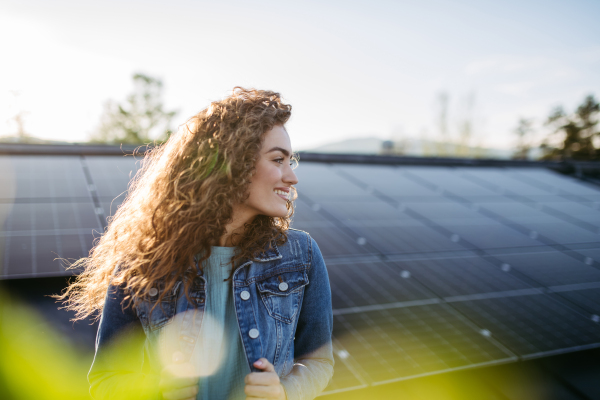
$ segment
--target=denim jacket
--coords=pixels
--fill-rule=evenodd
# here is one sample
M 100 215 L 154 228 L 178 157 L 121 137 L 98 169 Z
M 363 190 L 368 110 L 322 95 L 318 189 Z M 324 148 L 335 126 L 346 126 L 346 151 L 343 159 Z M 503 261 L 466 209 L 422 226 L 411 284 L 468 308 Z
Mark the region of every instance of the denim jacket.
M 333 323 L 330 284 L 324 261 L 316 242 L 305 232 L 290 228 L 287 241 L 284 245 L 266 250 L 255 260 L 245 262 L 235 269 L 233 276 L 234 301 L 239 330 L 250 371 L 258 371 L 252 364 L 261 357 L 267 358 L 274 366 L 289 400 L 313 399 L 326 387 L 333 374 L 333 356 L 331 340 Z M 135 398 L 161 399 L 158 387 L 161 359 L 168 359 L 171 352 L 180 352 L 186 361 L 191 357 L 201 326 L 206 295 L 206 280 L 199 274 L 192 284 L 187 298 L 183 292 L 183 285 L 180 280 L 164 297 L 161 303 L 155 307 L 157 296 L 165 289 L 162 283 L 151 289 L 135 306 L 123 307 L 122 303 L 125 293 L 122 287 L 109 286 L 96 339 L 96 352 L 88 378 L 91 386 L 90 392 L 95 399 Z M 118 341 L 126 344 L 126 351 L 118 350 L 115 346 Z

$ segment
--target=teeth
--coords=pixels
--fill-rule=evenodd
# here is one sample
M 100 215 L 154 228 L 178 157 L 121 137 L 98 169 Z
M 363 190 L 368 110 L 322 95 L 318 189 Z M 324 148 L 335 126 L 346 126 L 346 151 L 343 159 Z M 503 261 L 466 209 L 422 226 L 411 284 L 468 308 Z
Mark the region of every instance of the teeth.
M 287 197 L 288 195 L 288 193 L 281 190 L 275 190 L 273 191 L 277 194 L 283 195 Z

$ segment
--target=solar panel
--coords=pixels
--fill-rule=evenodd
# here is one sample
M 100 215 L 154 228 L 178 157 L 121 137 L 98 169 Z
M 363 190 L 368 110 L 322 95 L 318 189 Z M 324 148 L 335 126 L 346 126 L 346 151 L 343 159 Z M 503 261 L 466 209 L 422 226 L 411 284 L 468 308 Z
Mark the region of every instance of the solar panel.
M 525 254 L 503 255 L 496 255 L 497 258 L 506 264 L 506 269 L 514 269 L 526 275 L 545 286 L 564 285 L 589 282 L 600 282 L 600 270 L 587 265 L 581 261 L 557 251 L 548 251 L 544 252 L 534 252 Z
M 498 188 L 502 188 L 504 193 L 510 192 L 517 193 L 522 196 L 535 195 L 545 195 L 554 193 L 551 188 L 549 191 L 539 187 L 539 186 L 528 184 L 518 179 L 514 179 L 512 174 L 508 170 L 489 168 L 488 169 L 482 168 L 475 170 L 467 170 L 463 168 L 462 171 L 465 179 L 474 178 L 485 182 L 489 185 L 493 185 Z
M 418 184 L 407 178 L 400 173 L 401 168 L 386 166 L 352 165 L 339 165 L 337 170 L 360 179 L 369 186 L 392 198 L 408 198 L 416 196 L 422 198 L 439 198 L 439 195 L 434 188 L 428 188 Z
M 127 191 L 129 181 L 134 177 L 140 166 L 141 161 L 131 156 L 124 157 L 108 156 L 87 156 L 86 161 L 90 174 L 95 186 L 99 197 L 105 200 L 113 199 Z
M 544 206 L 550 207 L 568 215 L 593 223 L 600 225 L 600 211 L 589 204 L 581 203 L 573 201 L 567 201 L 563 198 L 558 198 L 554 201 L 546 200 L 539 202 Z
M 359 307 L 378 305 L 385 305 L 393 303 L 429 299 L 435 297 L 435 295 L 409 276 L 404 275 L 382 262 L 366 262 L 362 263 L 334 264 L 328 266 L 329 277 L 332 290 L 332 296 L 333 308 L 337 310 Z
M 340 176 L 328 165 L 315 163 L 305 163 L 295 171 L 299 181 L 297 185 L 298 194 L 300 198 L 306 197 L 310 199 L 318 198 L 322 201 L 329 199 L 344 201 L 345 199 L 354 198 L 364 199 L 368 201 L 371 199 L 375 200 L 372 196 L 348 182 Z
M 571 178 L 543 170 L 511 168 L 472 168 L 378 166 L 303 162 L 297 170 L 299 196 L 292 227 L 308 231 L 317 241 L 328 266 L 334 312 L 335 376 L 325 392 L 335 392 L 456 369 L 600 345 L 600 191 Z M 102 231 L 102 220 L 116 211 L 139 164 L 131 157 L 87 156 L 0 156 L 0 278 L 65 275 L 60 257 L 73 261 L 88 254 L 95 232 Z
M 318 213 L 318 210 L 320 210 L 320 205 L 318 204 L 312 207 L 305 203 L 301 201 L 296 201 L 294 205 L 294 214 L 292 217 L 293 222 L 300 221 L 298 222 L 319 221 L 323 220 L 323 216 Z
M 292 228 L 308 231 L 312 237 L 316 240 L 322 253 L 325 257 L 334 256 L 340 256 L 353 255 L 368 254 L 371 252 L 364 246 L 366 242 L 359 241 L 340 230 L 337 226 L 332 223 L 327 221 L 313 222 L 303 222 L 297 221 L 292 224 Z
M 560 296 L 565 298 L 574 304 L 580 307 L 592 315 L 589 317 L 595 322 L 599 322 L 600 318 L 600 287 L 598 288 L 575 290 L 559 292 Z
M 396 254 L 401 253 L 456 250 L 461 250 L 465 248 L 453 241 L 451 235 L 445 236 L 419 221 L 413 220 L 407 220 L 405 221 L 375 222 L 374 223 L 360 221 L 348 222 L 347 225 L 352 227 L 365 239 L 365 243 L 369 243 L 381 253 L 386 254 Z
M 456 258 L 429 259 L 399 262 L 393 263 L 396 273 L 406 275 L 419 282 L 438 296 L 443 298 L 485 293 L 493 293 L 532 288 L 528 284 L 479 257 L 460 257 Z
M 453 169 L 440 167 L 428 168 L 430 167 L 409 167 L 400 169 L 402 173 L 416 182 L 420 182 L 424 185 L 430 185 L 435 186 L 437 191 L 450 190 L 450 191 L 460 193 L 461 195 L 482 196 L 496 195 L 496 192 L 488 188 L 476 184 L 464 178 Z
M 588 265 L 594 265 L 595 263 L 599 263 L 600 265 L 600 249 L 596 248 L 591 248 L 593 249 L 581 249 L 577 250 L 577 252 L 585 256 L 586 256 L 586 258 L 584 262 Z M 598 267 L 598 264 L 596 264 L 596 267 Z
M 319 204 L 340 221 L 348 221 L 352 220 L 359 221 L 361 220 L 372 221 L 408 220 L 412 219 L 400 210 L 376 198 L 375 201 L 355 201 L 337 202 L 327 201 Z
M 516 179 L 520 179 L 530 184 L 545 188 L 551 192 L 571 195 L 599 197 L 598 188 L 584 182 L 574 180 L 570 177 L 566 177 L 560 174 L 539 168 L 511 168 L 511 176 Z
M 84 172 L 82 158 L 78 156 L 0 156 L 0 161 L 4 167 L 0 173 L 4 183 L 13 181 L 15 189 L 12 193 L 8 190 L 0 191 L 0 234 L 2 242 L 0 277 L 51 276 L 65 274 L 65 261 L 57 260 L 60 258 L 72 261 L 87 255 L 92 243 L 94 230 L 98 231 L 102 229 L 91 193 L 93 189 Z
M 393 381 L 436 371 L 442 371 L 469 365 L 479 365 L 513 359 L 513 355 L 489 338 L 479 333 L 478 329 L 447 306 L 442 304 L 427 305 L 380 310 L 359 313 L 336 315 L 334 325 L 334 336 L 362 368 L 360 374 L 375 384 Z
M 520 356 L 524 357 L 539 356 L 545 353 L 583 348 L 600 342 L 600 329 L 597 323 L 561 303 L 546 295 L 539 294 L 526 296 L 506 297 L 452 303 L 452 305 L 481 328 L 489 331 L 490 335 Z
M 429 219 L 433 219 L 437 220 L 447 218 L 454 218 L 462 220 L 467 219 L 472 219 L 489 220 L 480 214 L 475 210 L 467 205 L 449 201 L 447 202 L 442 202 L 433 207 L 431 205 L 418 202 L 405 202 L 404 204 L 421 215 Z M 494 223 L 490 219 L 489 223 Z
M 535 246 L 540 245 L 541 242 L 531 237 L 498 223 L 470 223 L 472 224 L 450 225 L 445 226 L 450 230 L 459 238 L 466 240 L 481 249 L 504 248 Z
M 354 371 L 360 368 L 355 361 L 345 350 L 334 347 L 334 361 L 335 365 L 333 378 L 325 389 L 325 393 L 335 393 L 337 392 L 363 388 L 367 386 L 366 382 L 363 381 L 361 376 Z
M 88 186 L 81 168 L 80 158 L 76 156 L 0 156 L 5 167 L 4 171 L 1 173 L 5 184 L 10 180 L 14 182 L 15 187 L 14 198 L 18 200 L 23 199 L 73 198 L 89 198 Z M 0 195 L 7 196 L 7 191 L 0 191 Z

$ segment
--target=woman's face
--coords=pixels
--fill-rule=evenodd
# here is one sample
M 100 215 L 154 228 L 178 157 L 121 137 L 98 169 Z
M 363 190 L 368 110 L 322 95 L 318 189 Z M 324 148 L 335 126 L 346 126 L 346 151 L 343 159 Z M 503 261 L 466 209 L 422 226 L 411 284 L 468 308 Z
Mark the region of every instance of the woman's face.
M 292 152 L 290 139 L 284 127 L 279 125 L 268 131 L 265 135 L 257 164 L 255 173 L 252 177 L 249 187 L 249 196 L 242 206 L 246 218 L 252 218 L 257 215 L 264 215 L 274 217 L 285 217 L 288 211 L 286 206 L 288 196 L 292 194 L 289 188 L 299 182 L 292 168 L 291 161 Z

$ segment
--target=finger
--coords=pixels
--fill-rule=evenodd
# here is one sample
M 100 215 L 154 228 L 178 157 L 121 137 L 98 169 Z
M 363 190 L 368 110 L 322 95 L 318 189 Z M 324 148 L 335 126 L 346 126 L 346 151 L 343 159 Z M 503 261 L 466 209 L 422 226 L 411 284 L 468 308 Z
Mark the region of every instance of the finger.
M 162 391 L 163 398 L 166 400 L 180 400 L 192 398 L 193 399 L 197 395 L 198 391 L 198 385 L 167 391 Z
M 246 375 L 245 380 L 246 385 L 261 385 L 263 386 L 276 385 L 280 383 L 280 380 L 277 374 L 273 372 L 254 372 Z
M 269 399 L 277 399 L 282 394 L 280 385 L 274 386 L 275 385 L 267 386 L 262 386 L 246 385 L 244 389 L 246 395 L 254 397 L 261 397 Z
M 254 365 L 257 368 L 262 370 L 266 372 L 275 372 L 275 369 L 273 365 L 265 358 L 261 358 L 255 362 Z

